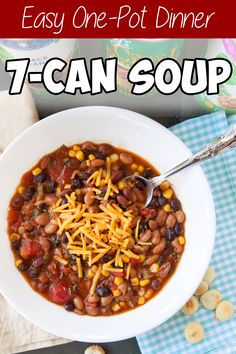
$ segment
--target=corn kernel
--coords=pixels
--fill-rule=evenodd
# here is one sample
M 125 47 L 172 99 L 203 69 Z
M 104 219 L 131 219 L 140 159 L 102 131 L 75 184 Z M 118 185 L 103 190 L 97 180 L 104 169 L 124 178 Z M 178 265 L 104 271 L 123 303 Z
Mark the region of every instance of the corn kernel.
M 91 153 L 88 157 L 90 161 L 94 160 L 95 158 L 96 157 L 92 154 Z
M 140 286 L 143 287 L 149 284 L 150 283 L 150 279 L 143 279 L 141 280 L 140 281 Z
M 144 296 L 147 300 L 148 299 L 152 296 L 153 292 L 153 290 L 152 289 L 148 289 Z
M 170 212 L 171 209 L 170 204 L 166 204 L 166 206 L 165 204 L 163 208 L 165 212 Z
M 75 265 L 73 265 L 72 268 L 75 272 L 76 271 L 78 270 L 78 267 Z
M 101 180 L 100 185 L 102 187 L 106 185 L 108 183 L 104 180 L 105 179 Z
M 80 151 L 81 150 L 79 146 L 78 145 L 74 145 L 73 148 L 74 151 Z
M 86 275 L 88 279 L 92 279 L 94 276 L 94 272 L 90 269 L 89 268 Z
M 85 160 L 84 159 L 84 153 L 82 151 L 78 151 L 76 154 L 76 158 L 81 161 Z
M 121 257 L 124 263 L 129 263 L 130 259 L 127 255 L 123 254 L 122 257 Z
M 136 165 L 138 164 L 132 163 L 131 168 L 132 170 L 136 170 L 138 166 Z
M 97 266 L 95 265 L 94 264 L 91 268 L 91 270 L 95 273 L 97 270 Z
M 163 195 L 166 199 L 170 199 L 171 198 L 173 194 L 173 190 L 169 188 L 163 192 Z
M 165 181 L 160 184 L 160 189 L 163 191 L 167 190 L 170 186 L 170 183 L 167 181 Z
M 139 279 L 136 277 L 132 278 L 131 279 L 131 285 L 134 286 L 138 286 L 139 284 Z
M 121 181 L 118 182 L 118 188 L 122 190 L 123 189 L 125 188 L 125 182 L 121 180 Z
M 139 176 L 139 172 L 136 171 L 134 174 L 134 175 Z
M 86 163 L 87 167 L 90 167 L 91 163 L 90 160 L 86 160 Z
M 39 175 L 42 171 L 40 168 L 35 168 L 32 172 L 33 175 L 35 176 Z
M 20 239 L 20 235 L 16 233 L 12 233 L 10 237 L 11 241 L 19 240 Z
M 185 243 L 185 238 L 183 236 L 179 236 L 178 239 L 179 243 L 182 245 L 186 244 Z
M 113 291 L 113 296 L 116 297 L 117 297 L 121 295 L 121 292 L 117 289 Z
M 20 259 L 18 259 L 19 260 L 16 260 L 15 264 L 17 268 L 21 263 L 22 265 L 22 260 Z
M 157 273 L 159 269 L 159 265 L 157 263 L 153 263 L 150 267 L 150 271 L 153 273 Z
M 108 271 L 104 269 L 103 271 L 102 269 L 102 275 L 106 277 L 109 277 L 110 274 L 109 271 Z
M 111 307 L 112 309 L 112 311 L 116 312 L 120 310 L 120 305 L 117 303 L 116 303 Z
M 18 193 L 23 194 L 25 191 L 25 187 L 23 186 L 19 186 L 18 189 Z
M 117 286 L 118 286 L 123 283 L 123 278 L 121 277 L 115 277 L 114 282 Z
M 111 162 L 115 162 L 119 160 L 119 156 L 116 154 L 112 154 L 110 157 Z
M 119 305 L 122 307 L 126 307 L 126 303 L 124 301 L 120 301 L 122 302 L 119 302 Z
M 144 171 L 144 167 L 141 165 L 139 166 L 138 167 L 138 172 L 142 173 Z
M 145 255 L 141 254 L 140 256 L 139 254 L 139 260 L 142 264 L 143 263 L 145 259 Z
M 72 150 L 69 150 L 68 155 L 71 157 L 75 157 L 76 155 L 76 151 Z
M 138 299 L 138 304 L 141 305 L 145 303 L 145 297 L 144 296 L 140 296 Z

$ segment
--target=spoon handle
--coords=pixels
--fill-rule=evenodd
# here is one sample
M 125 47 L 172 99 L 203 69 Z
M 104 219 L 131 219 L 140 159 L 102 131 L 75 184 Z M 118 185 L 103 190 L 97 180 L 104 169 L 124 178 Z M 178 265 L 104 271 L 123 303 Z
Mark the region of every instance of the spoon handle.
M 227 130 L 224 134 L 214 140 L 189 158 L 170 170 L 158 177 L 154 177 L 152 180 L 154 186 L 157 186 L 163 181 L 170 176 L 182 170 L 187 167 L 201 162 L 213 157 L 217 156 L 217 155 L 226 151 L 232 147 L 236 147 L 236 125 Z

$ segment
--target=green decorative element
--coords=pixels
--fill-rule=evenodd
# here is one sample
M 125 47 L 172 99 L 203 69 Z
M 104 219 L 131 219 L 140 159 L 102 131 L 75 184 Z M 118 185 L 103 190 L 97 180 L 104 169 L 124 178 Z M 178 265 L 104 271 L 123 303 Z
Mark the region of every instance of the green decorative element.
M 230 61 L 230 62 L 232 66 L 233 70 L 232 74 L 230 78 L 227 82 L 228 85 L 236 85 L 236 64 L 231 60 L 229 56 L 228 56 L 223 53 L 218 53 L 217 57 L 215 58 L 222 58 L 228 61 Z
M 11 59 L 13 59 L 12 55 L 8 52 L 2 47 L 0 45 L 0 58 L 4 61 Z

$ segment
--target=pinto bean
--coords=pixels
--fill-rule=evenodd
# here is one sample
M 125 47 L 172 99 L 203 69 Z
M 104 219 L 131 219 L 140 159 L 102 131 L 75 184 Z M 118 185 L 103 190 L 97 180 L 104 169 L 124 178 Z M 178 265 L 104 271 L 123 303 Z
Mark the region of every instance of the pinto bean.
M 113 172 L 111 176 L 111 180 L 113 184 L 114 184 L 120 181 L 124 176 L 124 172 L 122 170 L 118 170 L 114 172 Z
M 34 228 L 34 226 L 32 222 L 30 221 L 26 221 L 25 220 L 24 225 L 25 230 L 30 231 L 32 231 Z
M 143 234 L 140 239 L 142 240 L 140 241 L 146 242 L 150 240 L 152 236 L 152 234 L 151 230 L 147 230 L 143 232 Z
M 133 191 L 135 194 L 139 203 L 140 201 L 141 203 L 145 202 L 145 196 L 142 191 L 135 187 L 134 186 Z
M 171 244 L 174 248 L 177 254 L 178 252 L 178 254 L 182 253 L 183 249 L 182 245 L 179 243 L 178 238 L 175 238 L 171 243 Z
M 105 161 L 101 159 L 95 159 L 91 161 L 91 166 L 95 168 L 97 168 L 103 166 L 105 163 Z
M 84 308 L 84 303 L 81 297 L 80 296 L 76 296 L 73 301 L 74 304 L 77 310 L 83 310 Z
M 165 263 L 162 265 L 161 266 L 159 269 L 158 274 L 161 279 L 165 279 L 167 276 L 169 272 L 171 267 L 171 263 L 170 262 L 166 262 L 168 263 Z
M 39 214 L 35 219 L 35 222 L 40 225 L 42 226 L 46 226 L 49 223 L 50 219 L 49 214 L 45 213 L 43 213 Z
M 167 230 L 165 226 L 163 226 L 162 228 L 161 226 L 160 232 L 161 236 L 165 237 L 166 235 Z
M 89 294 L 86 299 L 87 302 L 90 303 L 97 303 L 100 299 L 100 297 L 95 293 L 93 294 Z
M 101 144 L 98 149 L 103 155 L 108 156 L 112 154 L 114 150 L 112 146 L 108 144 Z
M 157 220 L 151 220 L 153 219 L 149 220 L 148 224 L 150 229 L 153 231 L 157 229 L 158 225 L 158 224 Z
M 128 200 L 123 196 L 122 195 L 118 195 L 117 198 L 117 200 L 122 206 L 127 207 L 129 204 Z
M 132 164 L 133 160 L 133 159 L 132 155 L 131 155 L 127 153 L 122 153 L 121 152 L 120 157 L 121 162 L 127 165 L 128 165 Z
M 130 225 L 130 228 L 133 229 L 135 228 L 139 219 L 138 217 L 135 217 L 132 221 Z
M 153 255 L 148 257 L 146 261 L 146 265 L 148 266 L 151 265 L 157 261 L 159 257 L 159 255 L 155 254 Z
M 86 308 L 87 315 L 88 314 L 92 316 L 97 316 L 99 312 L 99 310 L 97 306 L 93 306 L 87 305 Z
M 50 194 L 46 196 L 44 200 L 45 203 L 51 206 L 56 204 L 58 200 L 58 197 L 57 196 L 53 194 Z
M 58 225 L 51 222 L 47 224 L 44 229 L 46 234 L 51 235 L 49 234 L 54 234 L 58 229 Z
M 158 229 L 154 231 L 153 230 L 152 236 L 152 240 L 151 240 L 154 245 L 157 245 L 160 241 L 160 236 L 161 238 L 160 231 Z
M 169 228 L 173 228 L 175 226 L 176 222 L 176 218 L 173 214 L 169 214 L 167 217 L 166 222 L 166 226 Z
M 86 205 L 91 206 L 93 204 L 94 200 L 94 195 L 93 191 L 89 191 L 85 194 L 84 199 L 84 201 Z
M 101 306 L 105 306 L 104 307 L 109 305 L 113 300 L 114 298 L 112 294 L 109 294 L 111 295 L 105 297 L 101 297 Z
M 132 197 L 132 192 L 130 188 L 126 187 L 125 187 L 122 192 L 125 197 L 129 200 L 132 200 L 133 202 Z
M 161 211 L 160 209 L 156 218 L 157 223 L 158 221 L 159 226 L 163 226 L 165 223 L 167 218 L 167 214 L 162 208 Z
M 166 245 L 166 240 L 163 238 L 161 238 L 160 242 L 154 247 L 153 247 L 152 251 L 154 254 L 158 254 L 162 253 Z
M 132 199 L 131 199 L 134 204 L 137 200 L 137 197 L 134 191 L 132 189 L 131 191 Z
M 126 283 L 123 283 L 118 286 L 118 290 L 123 294 L 125 294 L 127 290 L 128 286 Z
M 87 150 L 85 149 L 90 150 L 95 150 L 97 149 L 96 145 L 89 141 L 87 141 L 83 143 L 81 148 L 83 149 L 81 150 Z
M 175 215 L 178 222 L 179 223 L 183 223 L 185 219 L 185 215 L 183 211 L 181 210 L 177 210 L 179 211 L 176 211 Z

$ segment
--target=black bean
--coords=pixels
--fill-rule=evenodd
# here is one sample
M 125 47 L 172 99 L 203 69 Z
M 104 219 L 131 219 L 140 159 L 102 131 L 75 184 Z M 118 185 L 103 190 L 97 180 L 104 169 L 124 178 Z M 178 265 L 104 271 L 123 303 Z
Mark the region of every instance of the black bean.
M 20 209 L 24 202 L 24 199 L 22 195 L 17 194 L 12 200 L 11 202 L 11 206 L 15 209 Z
M 169 242 L 173 241 L 176 236 L 176 234 L 174 230 L 169 228 L 166 230 L 166 237 Z
M 61 205 L 64 205 L 68 203 L 68 201 L 66 197 L 63 197 L 61 203 Z
M 165 206 L 163 205 L 167 204 L 167 199 L 163 197 L 158 197 L 157 202 L 158 200 L 158 204 L 161 206 Z
M 101 263 L 103 264 L 109 262 L 111 259 L 112 261 L 112 259 L 114 255 L 112 254 L 105 254 L 105 255 L 101 257 Z
M 83 184 L 83 183 L 79 177 L 78 176 L 72 180 L 72 184 L 71 185 L 73 189 L 75 189 L 82 188 Z
M 165 261 L 165 255 L 164 257 L 163 255 L 159 257 L 158 262 L 157 260 L 158 265 L 162 265 Z
M 138 189 L 140 190 L 144 190 L 146 187 L 146 186 L 145 182 L 138 178 L 135 179 L 135 184 Z
M 20 239 L 18 240 L 14 240 L 12 243 L 12 250 L 14 251 L 18 251 L 20 248 L 21 244 L 21 240 Z
M 179 200 L 175 198 L 174 198 L 170 200 L 170 204 L 172 209 L 175 211 L 179 210 L 180 208 L 181 210 L 181 205 Z
M 37 183 L 42 183 L 46 181 L 47 180 L 47 176 L 46 173 L 43 172 L 34 177 L 34 182 Z
M 45 203 L 41 203 L 38 205 L 38 209 L 40 213 L 41 213 L 45 211 L 46 211 L 46 204 Z
M 82 150 L 86 158 L 91 154 L 94 154 L 94 150 L 87 148 L 82 148 Z
M 61 241 L 63 244 L 67 244 L 68 242 L 68 238 L 64 232 L 61 237 Z
M 96 288 L 96 293 L 101 297 L 106 297 L 110 295 L 111 293 L 110 289 L 107 287 L 101 284 Z
M 158 207 L 159 203 L 158 205 L 158 199 L 156 197 L 152 197 L 152 199 L 150 203 L 149 202 L 149 207 L 154 207 L 154 208 Z
M 151 282 L 151 287 L 155 290 L 159 290 L 161 286 L 161 282 L 159 280 L 155 279 L 154 278 Z
M 28 276 L 33 279 L 39 278 L 38 277 L 40 272 L 39 269 L 32 267 L 28 270 Z
M 89 174 L 86 172 L 83 172 L 79 173 L 79 178 L 83 181 L 87 180 L 89 178 Z
M 73 302 L 69 302 L 64 305 L 65 310 L 70 312 L 74 310 L 75 308 L 75 306 Z
M 183 234 L 183 225 L 180 223 L 176 223 L 175 228 L 175 232 L 177 236 L 181 236 L 179 235 Z
M 60 240 L 57 236 L 56 234 L 52 236 L 50 240 L 54 248 L 58 247 L 59 246 L 61 241 Z
M 107 189 L 107 187 L 105 186 L 101 188 L 101 192 L 99 196 L 102 197 L 104 197 L 106 193 Z
M 29 266 L 26 262 L 22 262 L 18 267 L 19 270 L 23 272 L 26 272 L 28 270 Z
M 23 195 L 25 201 L 30 201 L 33 197 L 35 193 L 35 188 L 33 186 L 29 186 L 31 187 L 28 187 Z
M 144 174 L 144 178 L 147 178 L 148 179 L 152 177 L 153 173 L 151 169 L 152 168 L 147 168 L 146 170 L 145 168 Z
M 44 190 L 46 194 L 48 194 L 55 193 L 56 191 L 57 186 L 57 182 L 49 181 L 44 185 Z
M 106 158 L 106 156 L 99 151 L 95 151 L 94 153 L 93 151 L 93 155 L 97 158 L 95 159 L 100 159 L 105 160 Z
M 142 229 L 142 231 L 147 229 L 148 227 L 148 223 L 149 219 L 142 219 L 139 226 L 141 232 Z

